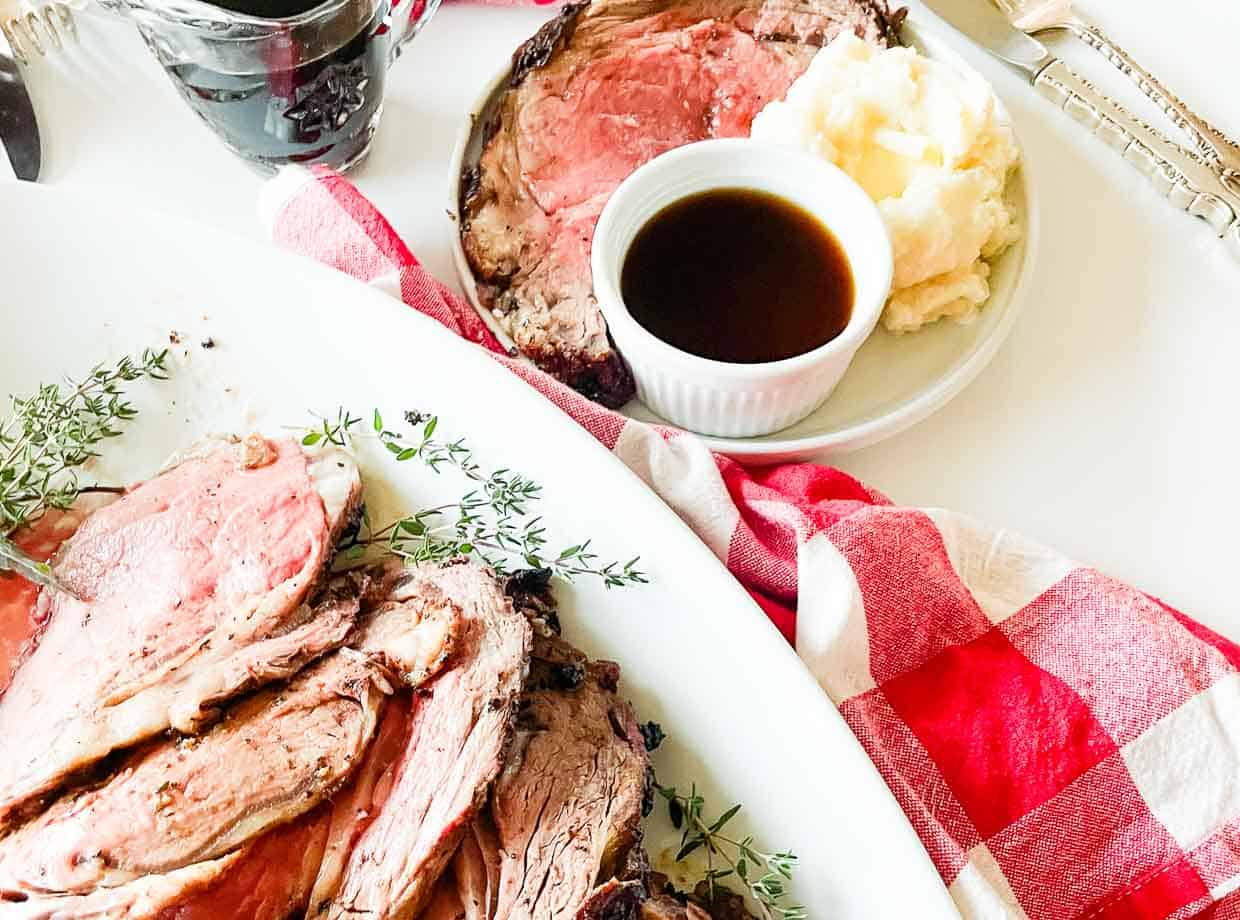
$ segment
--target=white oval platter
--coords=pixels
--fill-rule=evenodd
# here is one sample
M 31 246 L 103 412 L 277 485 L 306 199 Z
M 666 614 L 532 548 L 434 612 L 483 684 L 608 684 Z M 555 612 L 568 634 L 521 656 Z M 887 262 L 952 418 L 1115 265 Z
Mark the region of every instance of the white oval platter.
M 439 414 L 439 438 L 466 437 L 483 466 L 519 469 L 544 485 L 543 511 L 552 541 L 575 542 L 590 536 L 606 558 L 641 555 L 650 586 L 608 590 L 589 580 L 559 587 L 566 635 L 593 654 L 623 663 L 623 691 L 633 699 L 642 718 L 661 721 L 670 737 L 654 761 L 664 783 L 698 782 L 717 810 L 742 801 L 746 826 L 766 847 L 793 849 L 801 858 L 793 893 L 813 918 L 956 917 L 949 896 L 896 802 L 832 705 L 762 613 L 706 547 L 624 466 L 560 411 L 478 349 L 394 300 L 316 263 L 177 219 L 146 213 L 119 214 L 93 201 L 18 183 L 0 183 L 0 213 L 22 216 L 0 226 L 4 295 L 0 302 L 0 397 L 18 393 L 152 344 L 171 348 L 172 379 L 137 391 L 140 416 L 123 437 L 110 445 L 97 473 L 104 482 L 148 476 L 173 451 L 209 433 L 304 426 L 310 409 L 329 414 L 343 404 L 365 415 L 375 406 L 391 421 L 407 408 Z M 437 475 L 374 452 L 361 456 L 373 520 L 460 497 L 466 486 L 449 472 Z M 663 813 L 649 819 L 651 851 L 656 854 L 676 837 Z

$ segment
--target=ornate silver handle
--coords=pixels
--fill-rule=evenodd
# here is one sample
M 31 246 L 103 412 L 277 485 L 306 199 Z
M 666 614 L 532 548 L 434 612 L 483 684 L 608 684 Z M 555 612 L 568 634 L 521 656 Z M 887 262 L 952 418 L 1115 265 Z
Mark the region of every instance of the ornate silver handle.
M 1224 176 L 1224 182 L 1234 191 L 1240 194 L 1240 147 L 1212 124 L 1197 114 L 1133 59 L 1130 55 L 1099 28 L 1075 17 L 1066 24 L 1073 34 L 1101 54 L 1118 69 L 1131 79 L 1144 94 L 1158 105 L 1170 120 L 1189 135 L 1198 151 L 1205 157 L 1216 162 Z
M 1053 60 L 1035 76 L 1034 85 L 1038 91 L 1120 153 L 1125 160 L 1144 174 L 1173 205 L 1209 223 L 1216 234 L 1229 240 L 1236 255 L 1240 257 L 1240 197 L 1222 185 L 1220 177 L 1199 159 L 1132 115 L 1120 105 L 1102 94 L 1060 60 Z

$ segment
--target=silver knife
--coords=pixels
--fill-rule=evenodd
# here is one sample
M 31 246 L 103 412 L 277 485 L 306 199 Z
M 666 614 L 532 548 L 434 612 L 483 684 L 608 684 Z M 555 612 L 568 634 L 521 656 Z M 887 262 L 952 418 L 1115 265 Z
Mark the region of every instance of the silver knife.
M 989 52 L 1026 73 L 1035 89 L 1121 154 L 1122 158 L 1143 173 L 1173 205 L 1207 222 L 1216 233 L 1231 242 L 1233 252 L 1240 256 L 1240 196 L 1226 186 L 1215 172 L 1193 154 L 1173 142 L 1102 93 L 1051 54 L 1042 43 L 1015 28 L 990 0 L 925 0 L 928 7 L 942 19 Z
M 33 106 L 19 69 L 15 54 L 5 34 L 0 29 L 0 144 L 4 149 L 17 177 L 29 181 L 37 181 L 41 166 L 41 143 Z

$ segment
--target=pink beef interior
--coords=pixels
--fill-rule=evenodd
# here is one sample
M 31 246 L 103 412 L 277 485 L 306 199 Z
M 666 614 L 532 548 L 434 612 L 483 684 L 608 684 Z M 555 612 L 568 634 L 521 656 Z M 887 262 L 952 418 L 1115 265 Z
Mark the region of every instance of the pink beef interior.
M 621 45 L 569 72 L 537 72 L 530 77 L 531 103 L 518 114 L 518 154 L 533 197 L 545 214 L 562 217 L 589 235 L 605 203 L 618 184 L 643 163 L 668 150 L 705 138 L 747 136 L 753 118 L 771 98 L 780 98 L 805 67 L 805 58 L 781 46 L 761 43 L 732 24 L 705 20 L 682 30 L 674 29 L 676 14 L 666 13 L 622 30 L 635 33 Z

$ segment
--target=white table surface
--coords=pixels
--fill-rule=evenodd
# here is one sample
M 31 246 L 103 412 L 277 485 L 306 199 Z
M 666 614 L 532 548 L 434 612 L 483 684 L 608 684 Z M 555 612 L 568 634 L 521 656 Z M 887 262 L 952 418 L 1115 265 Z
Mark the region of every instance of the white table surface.
M 935 416 L 890 441 L 832 461 L 903 503 L 952 507 L 1019 530 L 1152 592 L 1234 638 L 1240 639 L 1240 605 L 1230 579 L 1240 564 L 1240 265 L 1201 224 L 1172 210 L 1109 150 L 1038 98 L 1005 67 L 952 35 L 961 52 L 994 82 L 1013 114 L 1040 188 L 1043 229 L 1041 255 L 1025 312 L 996 360 L 963 394 Z M 138 38 L 124 23 L 94 19 L 82 23 L 83 43 L 73 56 L 33 67 L 29 81 L 44 130 L 46 184 L 110 198 L 120 207 L 144 206 L 185 215 L 260 239 L 254 204 L 261 180 L 224 150 L 181 102 Z M 548 11 L 450 6 L 442 9 L 395 68 L 374 152 L 355 177 L 430 269 L 451 278 L 446 209 L 447 159 L 459 122 L 479 88 Z M 1240 6 L 1218 0 L 1093 0 L 1081 6 L 1180 95 L 1233 134 L 1240 135 Z M 1056 47 L 1118 96 L 1123 78 L 1059 42 Z

